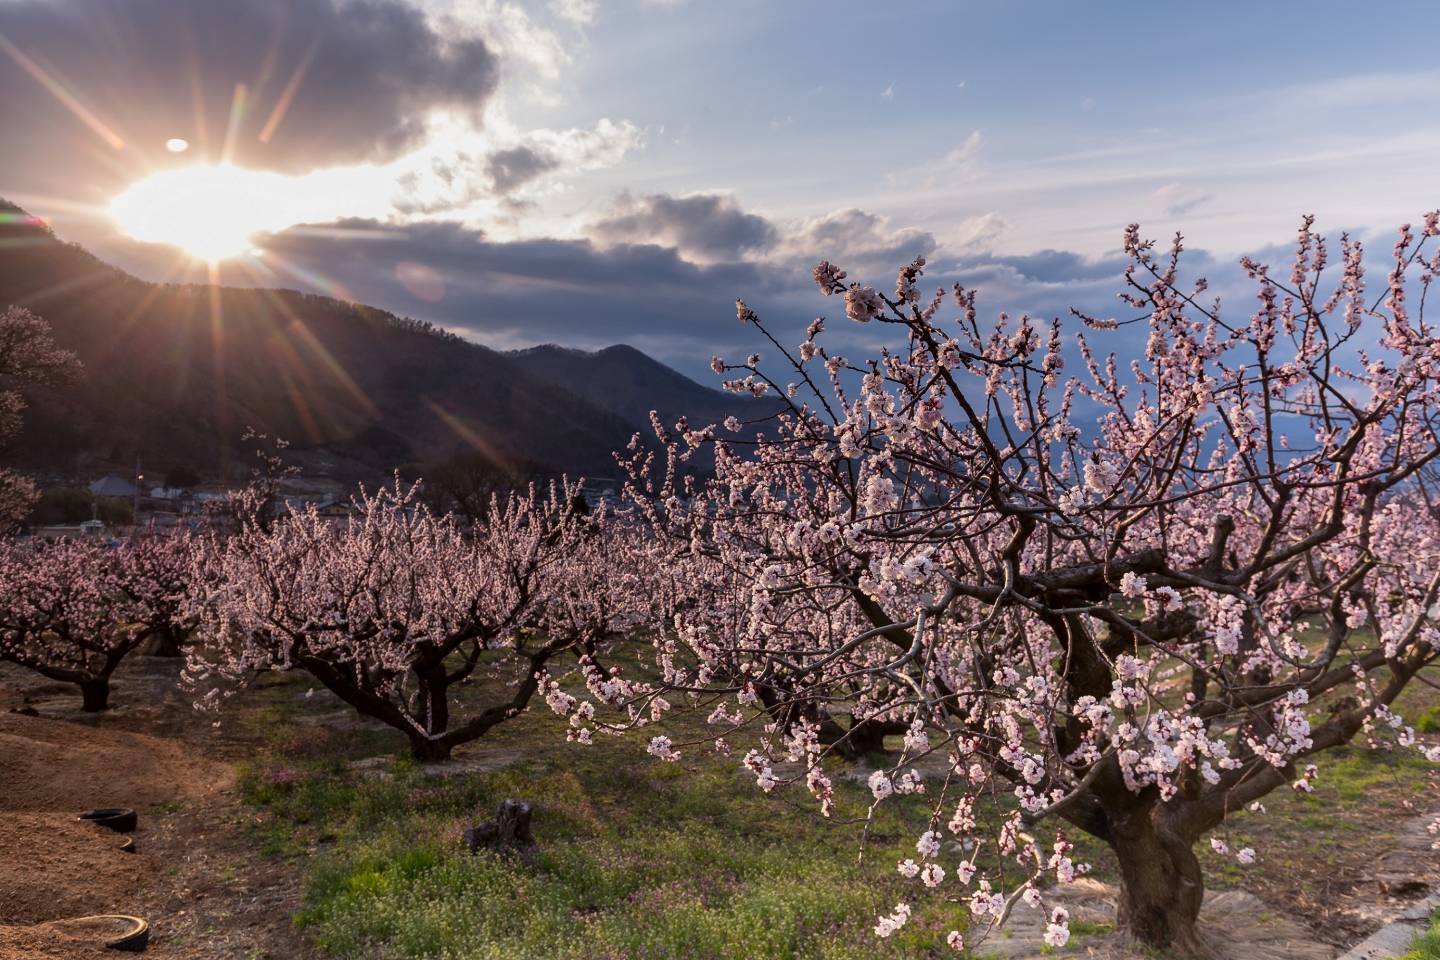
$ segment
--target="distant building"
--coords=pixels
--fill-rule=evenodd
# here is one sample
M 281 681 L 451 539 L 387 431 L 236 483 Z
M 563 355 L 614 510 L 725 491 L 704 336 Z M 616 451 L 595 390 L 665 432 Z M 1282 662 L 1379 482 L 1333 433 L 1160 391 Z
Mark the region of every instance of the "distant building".
M 318 512 L 319 516 L 333 526 L 341 525 L 355 514 L 349 503 L 337 501 L 319 507 Z
M 88 488 L 91 493 L 97 496 L 114 497 L 133 497 L 137 492 L 137 488 L 131 483 L 119 477 L 109 475 L 91 483 Z

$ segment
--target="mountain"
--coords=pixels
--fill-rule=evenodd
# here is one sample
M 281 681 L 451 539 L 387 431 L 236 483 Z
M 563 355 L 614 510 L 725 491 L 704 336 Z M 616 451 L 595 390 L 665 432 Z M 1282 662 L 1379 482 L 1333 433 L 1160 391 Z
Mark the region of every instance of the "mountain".
M 78 353 L 86 368 L 80 384 L 57 391 L 32 391 L 22 436 L 4 458 L 30 469 L 84 477 L 141 457 L 149 474 L 184 465 L 211 477 L 239 476 L 246 451 L 239 438 L 247 427 L 288 438 L 305 470 L 347 480 L 381 477 L 397 467 L 436 463 L 478 453 L 495 464 L 528 463 L 595 477 L 615 475 L 612 451 L 623 448 L 636 429 L 649 433 L 645 389 L 654 389 L 669 420 L 693 402 L 695 421 L 735 408 L 736 398 L 708 390 L 627 346 L 586 354 L 552 347 L 510 356 L 380 309 L 290 290 L 150 283 L 104 263 L 77 246 L 60 241 L 44 224 L 0 200 L 0 306 L 23 304 L 52 324 L 57 341 Z
M 592 353 L 553 344 L 509 352 L 507 356 L 519 367 L 543 382 L 561 384 L 593 405 L 633 423 L 642 424 L 648 435 L 650 410 L 657 409 L 666 425 L 671 427 L 679 416 L 686 416 L 694 427 L 718 423 L 733 415 L 743 419 L 772 415 L 780 404 L 760 402 L 701 385 L 628 345 L 615 345 Z

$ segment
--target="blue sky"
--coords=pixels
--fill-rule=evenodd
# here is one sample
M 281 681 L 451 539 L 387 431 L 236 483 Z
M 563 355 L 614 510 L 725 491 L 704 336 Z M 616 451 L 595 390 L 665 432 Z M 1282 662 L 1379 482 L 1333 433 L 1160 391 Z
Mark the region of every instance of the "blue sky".
M 1113 304 L 1121 229 L 1134 220 L 1158 238 L 1182 228 L 1205 269 L 1224 272 L 1240 253 L 1287 245 L 1304 211 L 1331 235 L 1348 229 L 1382 252 L 1394 227 L 1440 204 L 1437 36 L 1440 6 L 1394 3 L 1382 14 L 1352 4 L 872 3 L 663 0 L 266 0 L 222 5 L 189 0 L 0 0 L 0 86 L 0 122 L 18 133 L 0 145 L 0 193 L 51 219 L 57 232 L 144 276 L 297 286 L 373 302 L 505 347 L 550 340 L 588 348 L 629 341 L 700 378 L 711 353 L 742 349 L 731 303 L 739 295 L 799 326 L 824 306 L 807 283 L 807 265 L 826 256 L 887 287 L 900 263 L 924 252 L 936 277 L 972 282 L 989 308 L 1061 313 L 1072 303 L 1103 312 Z M 228 256 L 211 267 L 164 242 Z
M 595 177 L 615 189 L 732 190 L 746 207 L 774 217 L 805 217 L 834 207 L 857 206 L 945 236 L 972 217 L 995 213 L 1007 225 L 994 244 L 1012 254 L 1059 243 L 1092 255 L 1114 247 L 1120 226 L 1135 218 L 1164 227 L 1184 222 L 1200 242 L 1234 251 L 1254 244 L 1256 231 L 1288 231 L 1300 211 L 1312 210 L 1333 224 L 1364 216 L 1377 225 L 1408 215 L 1434 177 L 1429 161 L 1438 139 L 1433 41 L 1440 12 L 1433 4 L 1400 5 L 1389 18 L 1362 12 L 1355 3 L 1190 5 L 937 3 L 903 5 L 744 2 L 603 8 L 551 122 L 559 125 L 584 124 L 586 113 L 628 118 L 654 134 L 629 162 Z M 968 169 L 944 160 L 978 134 Z

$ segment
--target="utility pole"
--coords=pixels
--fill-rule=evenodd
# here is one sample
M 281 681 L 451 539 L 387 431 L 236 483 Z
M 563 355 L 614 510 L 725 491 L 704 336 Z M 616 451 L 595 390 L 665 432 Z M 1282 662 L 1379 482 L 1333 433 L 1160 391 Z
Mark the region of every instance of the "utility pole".
M 134 488 L 132 507 L 132 527 L 138 528 L 139 522 L 140 488 L 143 480 L 143 475 L 141 471 L 141 458 L 137 452 L 135 471 L 133 484 Z

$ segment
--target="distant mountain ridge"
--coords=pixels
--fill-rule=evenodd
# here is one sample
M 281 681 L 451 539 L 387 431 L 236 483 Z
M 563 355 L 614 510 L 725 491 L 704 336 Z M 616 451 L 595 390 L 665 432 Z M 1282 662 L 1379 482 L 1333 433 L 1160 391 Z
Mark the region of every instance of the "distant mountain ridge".
M 683 414 L 696 426 L 720 422 L 732 414 L 742 419 L 766 416 L 774 411 L 778 403 L 764 403 L 704 386 L 628 345 L 615 345 L 592 352 L 550 344 L 507 352 L 507 356 L 520 368 L 546 382 L 566 384 L 570 390 L 592 404 L 642 426 L 648 433 L 650 410 L 657 409 L 668 426 Z
M 353 481 L 477 452 L 499 464 L 519 461 L 597 478 L 616 474 L 612 453 L 625 447 L 635 430 L 649 435 L 648 413 L 654 405 L 669 422 L 684 413 L 697 423 L 770 412 L 766 405 L 701 386 L 631 347 L 617 346 L 591 353 L 553 346 L 503 353 L 377 308 L 289 290 L 161 284 L 140 280 L 61 240 L 18 207 L 0 201 L 0 306 L 24 305 L 50 322 L 59 343 L 78 352 L 86 371 L 77 387 L 32 393 L 21 437 L 2 459 L 33 470 L 80 476 L 141 457 L 149 472 L 185 464 L 213 476 L 239 475 L 246 452 L 239 438 L 247 427 L 290 439 L 305 469 Z

